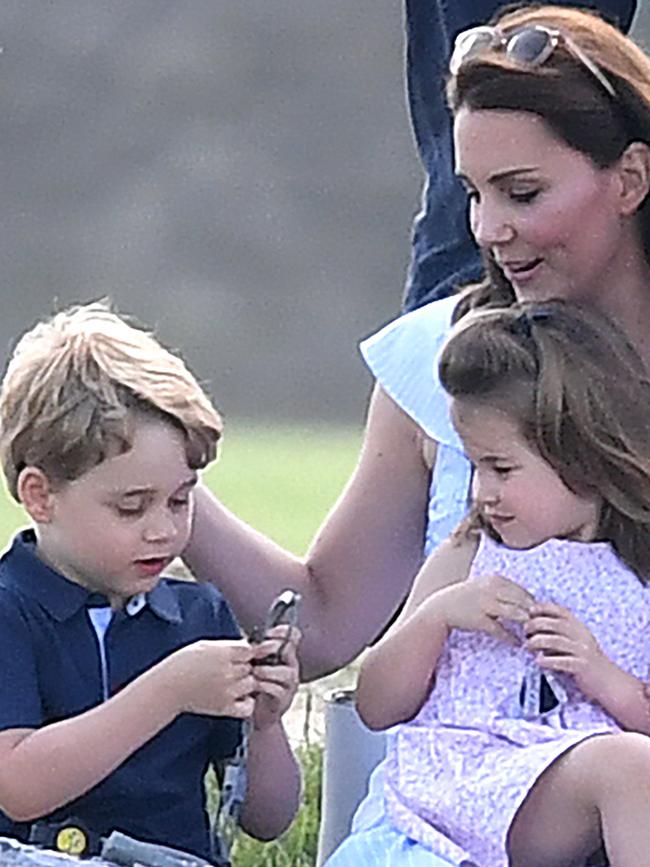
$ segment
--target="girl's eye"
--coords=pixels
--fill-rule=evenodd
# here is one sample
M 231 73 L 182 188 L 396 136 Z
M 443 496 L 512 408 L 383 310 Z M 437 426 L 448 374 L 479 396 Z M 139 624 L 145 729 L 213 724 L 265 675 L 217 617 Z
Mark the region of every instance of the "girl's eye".
M 512 472 L 513 468 L 509 466 L 495 466 L 493 469 L 496 474 L 501 477 L 505 477 Z

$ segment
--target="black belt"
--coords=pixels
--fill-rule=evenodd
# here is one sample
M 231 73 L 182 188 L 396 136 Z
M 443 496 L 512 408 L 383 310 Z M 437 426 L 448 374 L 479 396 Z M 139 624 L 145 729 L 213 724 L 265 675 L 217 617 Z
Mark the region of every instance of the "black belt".
M 101 846 L 101 836 L 92 831 L 82 822 L 74 817 L 58 822 L 37 821 L 30 827 L 29 843 L 58 852 L 85 858 L 100 854 Z

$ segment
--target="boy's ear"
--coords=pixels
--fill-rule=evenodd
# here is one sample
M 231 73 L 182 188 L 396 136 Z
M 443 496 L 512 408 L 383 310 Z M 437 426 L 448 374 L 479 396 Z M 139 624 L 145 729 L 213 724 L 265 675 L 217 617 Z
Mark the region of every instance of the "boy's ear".
M 52 487 L 49 478 L 40 468 L 29 466 L 22 469 L 19 475 L 17 485 L 18 498 L 30 517 L 37 523 L 49 523 L 52 519 L 54 507 L 54 500 Z

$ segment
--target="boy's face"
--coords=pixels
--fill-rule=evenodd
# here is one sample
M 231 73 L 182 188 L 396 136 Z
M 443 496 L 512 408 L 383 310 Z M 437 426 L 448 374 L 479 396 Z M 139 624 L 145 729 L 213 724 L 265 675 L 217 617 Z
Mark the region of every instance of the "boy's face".
M 171 425 L 161 421 L 136 418 L 132 448 L 126 453 L 108 458 L 75 481 L 66 483 L 50 494 L 50 517 L 37 525 L 39 556 L 71 580 L 108 597 L 113 607 L 121 607 L 131 596 L 151 590 L 158 582 L 161 572 L 184 548 L 189 538 L 192 510 L 192 493 L 197 480 L 196 473 L 188 467 L 183 434 Z

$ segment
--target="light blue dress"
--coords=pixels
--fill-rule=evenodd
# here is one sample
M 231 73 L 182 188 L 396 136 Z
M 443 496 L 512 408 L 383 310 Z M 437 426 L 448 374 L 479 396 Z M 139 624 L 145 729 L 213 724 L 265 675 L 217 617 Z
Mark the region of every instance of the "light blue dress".
M 427 556 L 448 536 L 466 513 L 471 469 L 449 416 L 447 398 L 437 376 L 437 357 L 450 327 L 451 317 L 458 298 L 453 297 L 431 303 L 392 322 L 360 345 L 361 352 L 372 373 L 385 391 L 438 445 L 431 481 L 424 552 Z M 437 856 L 428 848 L 396 830 L 387 817 L 384 800 L 385 775 L 383 762 L 371 775 L 368 794 L 358 809 L 353 822 L 352 833 L 330 857 L 324 867 L 461 867 Z

